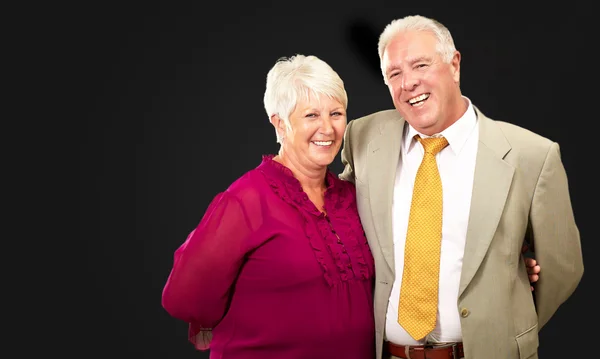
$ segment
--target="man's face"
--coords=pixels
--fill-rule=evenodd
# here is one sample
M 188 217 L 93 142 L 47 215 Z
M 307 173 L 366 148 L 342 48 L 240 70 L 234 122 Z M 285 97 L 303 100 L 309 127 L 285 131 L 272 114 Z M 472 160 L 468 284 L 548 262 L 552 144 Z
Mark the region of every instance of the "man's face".
M 424 31 L 408 31 L 395 36 L 385 49 L 382 60 L 389 89 L 395 107 L 407 122 L 420 132 L 427 135 L 431 135 L 441 132 L 461 117 L 465 110 L 464 101 L 461 94 L 459 85 L 460 75 L 460 54 L 457 50 L 449 63 L 445 63 L 436 48 L 437 40 L 432 33 Z

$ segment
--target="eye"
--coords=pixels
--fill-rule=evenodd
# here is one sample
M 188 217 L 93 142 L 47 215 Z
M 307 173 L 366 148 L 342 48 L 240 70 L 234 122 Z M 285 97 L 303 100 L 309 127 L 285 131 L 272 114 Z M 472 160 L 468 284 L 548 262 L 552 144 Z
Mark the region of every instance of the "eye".
M 305 116 L 305 117 L 309 118 L 313 118 L 318 116 L 318 114 L 314 113 L 310 113 Z
M 427 67 L 429 65 L 425 64 L 419 64 L 415 66 L 419 69 Z
M 341 112 L 337 111 L 334 112 L 330 115 L 335 116 L 341 116 L 345 115 Z

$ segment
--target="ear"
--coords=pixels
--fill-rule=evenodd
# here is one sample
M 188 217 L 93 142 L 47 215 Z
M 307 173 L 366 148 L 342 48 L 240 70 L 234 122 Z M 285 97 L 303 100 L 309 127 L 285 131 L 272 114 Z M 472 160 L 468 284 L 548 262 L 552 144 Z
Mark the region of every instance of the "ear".
M 283 120 L 277 114 L 273 114 L 272 116 L 271 114 L 270 120 L 271 124 L 275 127 L 277 133 L 280 138 L 283 137 L 286 131 L 285 124 Z
M 450 63 L 451 69 L 453 76 L 453 78 L 456 83 L 460 83 L 460 67 L 461 55 L 459 51 L 455 51 L 455 52 L 452 59 Z

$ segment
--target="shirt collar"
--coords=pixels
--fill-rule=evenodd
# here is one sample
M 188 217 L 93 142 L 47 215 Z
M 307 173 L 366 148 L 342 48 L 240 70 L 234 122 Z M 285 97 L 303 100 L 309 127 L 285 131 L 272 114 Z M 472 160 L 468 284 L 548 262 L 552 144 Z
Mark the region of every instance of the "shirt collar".
M 442 136 L 446 138 L 450 148 L 455 154 L 459 154 L 475 126 L 477 122 L 477 118 L 475 110 L 469 98 L 462 96 L 469 103 L 466 112 L 452 125 L 440 133 L 432 136 L 427 136 L 418 132 L 411 125 L 406 122 L 404 139 L 403 137 L 405 153 L 409 153 L 413 149 L 416 142 L 413 137 L 418 134 L 420 136 L 424 138 L 431 137 L 437 137 Z

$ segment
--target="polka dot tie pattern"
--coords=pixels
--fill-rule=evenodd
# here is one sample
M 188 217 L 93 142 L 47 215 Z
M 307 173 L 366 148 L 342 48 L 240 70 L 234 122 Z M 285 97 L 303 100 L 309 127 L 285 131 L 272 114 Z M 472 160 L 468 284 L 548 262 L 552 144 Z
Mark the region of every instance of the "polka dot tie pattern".
M 416 341 L 423 338 L 433 330 L 435 326 L 438 306 L 438 289 L 442 226 L 442 185 L 435 156 L 440 151 L 449 144 L 444 137 L 428 138 L 422 138 L 416 134 L 415 139 L 421 143 L 425 152 L 423 159 L 416 175 L 410 212 L 405 248 L 403 275 L 400 294 L 398 322 Z

